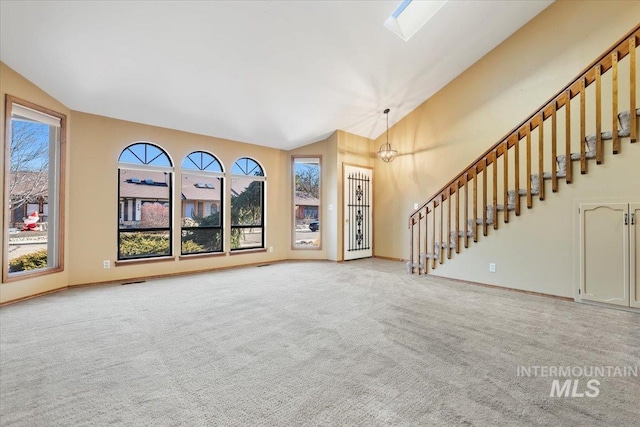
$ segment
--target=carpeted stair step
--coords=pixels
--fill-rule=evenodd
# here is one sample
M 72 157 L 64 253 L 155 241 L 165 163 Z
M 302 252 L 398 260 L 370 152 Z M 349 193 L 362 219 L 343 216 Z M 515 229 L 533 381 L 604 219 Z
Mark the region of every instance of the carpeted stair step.
M 526 196 L 527 194 L 527 189 L 519 189 L 519 196 Z M 537 190 L 534 191 L 533 187 L 532 189 L 532 195 L 538 195 L 539 193 L 539 191 Z M 513 190 L 508 190 L 511 191 L 515 191 Z
M 468 237 L 473 237 L 474 235 L 473 224 L 473 219 L 469 219 L 468 221 L 467 219 L 467 229 L 466 233 Z M 456 249 L 456 232 L 454 229 L 450 234 L 450 245 L 452 249 Z M 458 237 L 464 237 L 465 235 L 465 231 L 463 230 L 459 230 L 458 233 Z
M 498 204 L 496 207 L 496 208 L 498 212 L 502 212 L 506 209 L 504 209 L 504 204 Z M 508 204 L 507 207 L 508 207 L 508 211 L 512 211 L 515 210 L 515 204 Z
M 618 132 L 618 136 L 622 137 L 626 137 L 630 136 L 630 123 L 631 115 L 629 110 L 622 112 L 618 114 L 618 121 L 620 125 L 620 129 Z M 637 109 L 636 112 L 637 115 Z
M 477 218 L 476 220 L 476 224 L 481 225 L 483 224 L 483 219 L 481 218 Z M 493 223 L 492 219 L 488 218 L 487 219 L 487 223 L 488 225 L 492 225 Z
M 566 170 L 557 170 L 556 173 L 556 177 L 558 178 L 562 178 L 566 177 Z M 544 172 L 543 175 L 543 179 L 546 180 L 552 179 L 552 173 L 550 172 Z M 526 194 L 526 190 L 524 190 L 525 192 L 525 196 Z

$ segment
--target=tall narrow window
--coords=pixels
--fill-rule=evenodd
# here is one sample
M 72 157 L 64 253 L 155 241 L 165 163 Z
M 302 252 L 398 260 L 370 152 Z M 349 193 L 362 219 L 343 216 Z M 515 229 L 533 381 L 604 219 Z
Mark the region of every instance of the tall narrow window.
M 8 196 L 5 200 L 8 221 L 4 224 L 5 236 L 3 271 L 3 280 L 35 274 L 59 271 L 63 269 L 63 200 L 61 196 L 63 189 L 66 116 L 15 98 L 7 96 L 6 101 L 7 121 L 5 125 L 6 140 L 5 177 L 8 187 Z
M 318 156 L 308 157 L 293 157 L 292 161 L 293 201 L 294 206 L 293 221 L 293 249 L 321 249 L 321 224 L 320 220 L 321 202 L 321 158 Z
M 166 152 L 157 146 L 146 142 L 131 144 L 123 150 L 119 158 L 119 196 L 118 260 L 168 256 L 172 254 L 171 234 L 172 190 L 172 163 Z
M 223 169 L 217 158 L 210 154 L 202 151 L 189 153 L 182 163 L 181 186 L 182 210 L 181 251 L 182 255 L 222 252 L 224 247 L 223 242 Z
M 255 160 L 245 157 L 236 161 L 232 167 L 231 202 L 231 251 L 258 248 L 264 248 L 264 229 L 265 175 L 263 170 Z

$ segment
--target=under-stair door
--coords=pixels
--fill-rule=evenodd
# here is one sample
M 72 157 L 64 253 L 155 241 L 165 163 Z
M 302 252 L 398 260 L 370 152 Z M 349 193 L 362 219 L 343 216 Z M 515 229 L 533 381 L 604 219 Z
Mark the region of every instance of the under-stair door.
M 631 262 L 630 269 L 630 307 L 640 308 L 640 226 L 638 222 L 640 219 L 640 203 L 630 203 L 629 207 L 630 215 L 629 221 L 630 229 L 630 258 Z
M 638 253 L 637 247 L 640 242 L 636 220 L 640 204 L 617 203 L 580 204 L 580 285 L 581 299 L 586 300 L 629 307 L 638 307 Z
M 372 178 L 373 170 L 357 166 L 343 165 L 343 173 L 344 225 L 343 229 L 344 239 L 344 261 L 350 260 L 371 257 L 373 253 L 372 248 L 373 244 L 372 233 Z

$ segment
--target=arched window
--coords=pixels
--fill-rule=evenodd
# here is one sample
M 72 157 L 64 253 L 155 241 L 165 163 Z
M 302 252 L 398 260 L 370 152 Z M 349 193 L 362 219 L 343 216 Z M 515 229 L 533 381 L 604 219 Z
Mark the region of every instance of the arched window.
M 232 167 L 231 190 L 231 251 L 265 247 L 264 236 L 265 175 L 261 166 L 251 158 L 244 157 L 237 160 Z
M 127 147 L 120 153 L 118 175 L 119 218 L 118 237 L 118 260 L 168 256 L 172 255 L 172 223 L 171 219 L 172 205 L 172 181 L 173 165 L 170 158 L 162 148 L 147 142 L 138 142 Z
M 203 151 L 195 151 L 185 157 L 181 167 L 181 196 L 182 200 L 181 215 L 182 220 L 181 241 L 181 251 L 183 255 L 220 252 L 224 250 L 223 238 L 224 234 L 223 227 L 224 182 L 222 165 L 214 155 Z

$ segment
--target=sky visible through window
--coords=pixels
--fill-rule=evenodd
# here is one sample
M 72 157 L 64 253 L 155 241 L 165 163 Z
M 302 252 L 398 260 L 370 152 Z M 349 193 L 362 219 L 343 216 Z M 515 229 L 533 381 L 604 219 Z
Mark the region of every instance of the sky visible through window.
M 20 171 L 42 171 L 48 168 L 49 155 L 50 125 L 17 119 L 15 117 L 12 121 L 11 138 L 11 169 L 13 172 Z
M 119 162 L 135 164 L 140 164 L 158 166 L 171 167 L 172 164 L 168 156 L 160 149 L 152 144 L 142 143 L 138 143 L 129 146 L 123 150 L 119 158 Z

